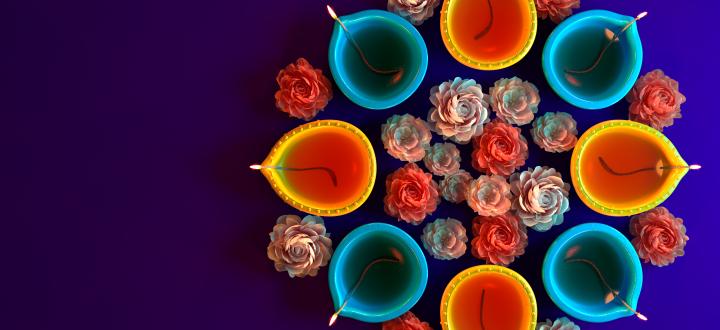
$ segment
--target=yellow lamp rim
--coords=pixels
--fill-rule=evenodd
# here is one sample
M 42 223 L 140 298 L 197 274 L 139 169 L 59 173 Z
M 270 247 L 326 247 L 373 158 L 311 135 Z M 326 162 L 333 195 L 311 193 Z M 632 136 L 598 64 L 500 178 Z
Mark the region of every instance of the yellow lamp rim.
M 525 57 L 530 50 L 534 42 L 537 32 L 537 12 L 534 0 L 526 0 L 530 10 L 531 20 L 530 34 L 527 39 L 522 49 L 517 53 L 507 58 L 500 61 L 490 62 L 481 62 L 473 59 L 463 54 L 453 42 L 449 32 L 448 21 L 448 12 L 450 4 L 453 0 L 445 0 L 440 15 L 440 23 L 441 35 L 446 48 L 455 59 L 466 66 L 476 69 L 489 71 L 502 69 L 513 65 Z
M 307 131 L 325 127 L 336 127 L 344 129 L 352 133 L 359 138 L 366 149 L 370 159 L 370 176 L 368 185 L 359 198 L 345 206 L 340 208 L 328 209 L 313 207 L 299 202 L 283 191 L 273 175 L 272 171 L 264 168 L 260 170 L 266 178 L 277 195 L 284 201 L 291 206 L 299 210 L 313 215 L 324 216 L 340 216 L 352 212 L 358 208 L 369 198 L 375 183 L 377 173 L 377 167 L 375 154 L 372 145 L 367 137 L 361 130 L 350 123 L 338 120 L 319 120 L 301 125 L 286 133 L 276 142 L 267 158 L 263 162 L 263 166 L 272 166 L 276 157 L 283 154 L 289 140 L 295 135 Z
M 524 277 L 518 273 L 506 267 L 495 265 L 478 265 L 466 269 L 454 276 L 446 287 L 442 297 L 440 309 L 441 325 L 443 330 L 452 330 L 449 326 L 449 305 L 451 297 L 460 283 L 469 278 L 482 273 L 494 273 L 506 276 L 520 283 L 528 297 L 530 301 L 531 309 L 531 321 L 528 330 L 535 330 L 537 321 L 537 305 L 535 296 L 531 286 Z
M 650 202 L 636 207 L 620 208 L 614 208 L 594 200 L 585 187 L 580 172 L 580 160 L 589 141 L 596 135 L 602 131 L 607 129 L 621 127 L 631 127 L 649 133 L 652 137 L 660 142 L 661 147 L 666 153 L 670 148 L 670 158 L 683 166 L 687 165 L 677 150 L 666 136 L 657 130 L 649 126 L 636 122 L 628 120 L 609 120 L 597 124 L 588 129 L 579 139 L 572 153 L 570 166 L 572 183 L 579 198 L 589 207 L 593 210 L 601 214 L 611 216 L 629 216 L 641 213 L 649 210 L 659 205 L 667 199 L 674 191 L 683 177 L 688 172 L 688 168 L 676 172 L 669 186 L 662 194 Z M 666 146 L 673 146 L 667 149 Z

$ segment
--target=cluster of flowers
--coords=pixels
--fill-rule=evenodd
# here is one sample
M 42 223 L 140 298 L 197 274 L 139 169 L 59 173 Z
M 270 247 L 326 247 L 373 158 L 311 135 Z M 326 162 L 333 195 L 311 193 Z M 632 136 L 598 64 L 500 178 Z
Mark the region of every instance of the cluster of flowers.
M 430 92 L 431 107 L 426 121 L 408 114 L 391 116 L 382 126 L 381 139 L 386 150 L 393 157 L 409 163 L 387 176 L 386 183 L 385 210 L 387 214 L 417 226 L 435 211 L 442 197 L 453 203 L 465 202 L 479 215 L 473 221 L 472 254 L 493 263 L 507 265 L 524 252 L 527 241 L 526 226 L 542 232 L 563 221 L 563 215 L 569 208 L 569 186 L 555 169 L 540 166 L 516 173 L 528 157 L 528 145 L 518 126 L 532 123 L 531 135 L 536 144 L 548 152 L 563 152 L 572 149 L 577 141 L 577 124 L 568 113 L 548 113 L 536 118 L 540 98 L 537 88 L 531 83 L 515 77 L 498 80 L 486 95 L 481 86 L 471 79 L 456 78 L 433 87 Z M 437 259 L 455 259 L 466 253 L 467 234 L 465 229 L 458 219 L 436 219 L 425 227 L 422 239 L 426 249 Z M 466 171 L 460 168 L 461 156 L 456 144 L 447 142 L 431 145 L 432 131 L 455 143 L 473 145 L 472 166 L 484 174 L 475 179 Z M 415 163 L 421 161 L 431 173 L 425 172 Z M 433 178 L 433 174 L 444 178 L 438 184 Z M 490 121 L 491 110 L 497 116 Z

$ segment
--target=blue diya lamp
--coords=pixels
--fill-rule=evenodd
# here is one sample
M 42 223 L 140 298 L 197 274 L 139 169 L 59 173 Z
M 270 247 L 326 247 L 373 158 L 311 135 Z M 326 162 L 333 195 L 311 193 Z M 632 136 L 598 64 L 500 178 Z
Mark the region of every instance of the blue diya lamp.
M 614 228 L 600 223 L 587 223 L 573 227 L 559 236 L 550 247 L 543 262 L 542 277 L 546 291 L 555 304 L 566 313 L 578 319 L 590 322 L 606 322 L 633 315 L 645 321 L 646 317 L 636 311 L 643 280 L 642 268 L 636 251 L 626 237 Z
M 329 269 L 329 285 L 336 313 L 331 317 L 330 326 L 334 323 L 339 316 L 351 318 L 366 322 L 382 322 L 399 317 L 415 305 L 424 292 L 428 278 L 427 262 L 422 250 L 412 237 L 397 227 L 382 223 L 371 223 L 356 228 L 345 237 L 334 252 Z
M 643 52 L 636 22 L 647 14 L 643 12 L 635 18 L 604 10 L 590 10 L 572 16 L 557 26 L 548 39 L 544 47 L 542 58 L 543 71 L 550 86 L 561 98 L 575 106 L 586 109 L 602 109 L 614 104 L 623 98 L 631 89 L 639 74 L 643 58 Z
M 428 52 L 424 40 L 415 27 L 406 20 L 388 11 L 376 10 L 368 10 L 345 16 L 338 17 L 328 5 L 328 11 L 336 22 L 333 31 L 329 47 L 329 64 L 332 75 L 339 89 L 353 102 L 363 107 L 371 109 L 387 109 L 402 102 L 415 92 L 425 75 L 428 63 Z

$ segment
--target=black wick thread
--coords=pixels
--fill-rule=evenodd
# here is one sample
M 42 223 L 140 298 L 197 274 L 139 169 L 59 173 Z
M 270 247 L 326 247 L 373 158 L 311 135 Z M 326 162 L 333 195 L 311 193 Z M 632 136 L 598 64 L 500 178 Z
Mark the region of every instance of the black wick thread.
M 619 172 L 612 169 L 605 161 L 602 157 L 598 157 L 599 162 L 604 169 L 611 174 L 618 176 L 627 176 L 646 171 L 655 171 L 659 169 L 676 169 L 685 168 L 694 169 L 696 165 L 682 166 L 668 166 L 650 167 L 642 168 L 630 171 L 624 172 Z
M 331 169 L 327 167 L 318 167 L 298 168 L 282 167 L 278 167 L 276 168 L 280 170 L 293 171 L 317 171 L 317 170 L 326 172 L 327 173 L 331 180 L 334 187 L 337 187 L 337 178 L 335 172 Z
M 485 289 L 482 289 L 480 307 L 480 324 L 481 330 L 485 330 L 485 328 L 483 320 L 484 300 L 485 300 Z
M 487 0 L 487 2 L 489 9 L 490 18 L 488 23 L 484 29 L 474 36 L 474 39 L 477 40 L 485 36 L 490 30 L 493 24 L 494 20 L 494 14 L 492 4 L 490 0 Z

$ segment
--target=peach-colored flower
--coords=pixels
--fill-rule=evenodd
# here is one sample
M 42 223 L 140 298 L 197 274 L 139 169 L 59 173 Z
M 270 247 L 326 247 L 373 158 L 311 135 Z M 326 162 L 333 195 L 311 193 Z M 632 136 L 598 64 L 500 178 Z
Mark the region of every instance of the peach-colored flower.
M 427 215 L 435 211 L 437 205 L 440 201 L 437 183 L 432 180 L 432 175 L 424 172 L 414 163 L 408 163 L 404 167 L 400 168 L 388 176 L 386 180 L 385 212 L 390 215 L 412 224 L 417 225 L 421 223 Z
M 489 90 L 491 107 L 496 112 L 497 117 L 509 123 L 520 126 L 531 122 L 538 109 L 540 98 L 538 90 L 532 83 L 514 77 L 509 79 L 505 78 L 496 81 L 493 87 Z
M 553 168 L 536 166 L 520 173 L 514 173 L 510 178 L 511 191 L 513 195 L 514 199 L 512 208 L 523 221 L 525 225 L 537 231 L 547 231 L 554 225 L 558 225 L 563 223 L 563 214 L 569 210 L 569 200 L 568 200 L 570 185 L 562 180 L 562 175 Z
M 424 158 L 432 136 L 430 130 L 426 122 L 409 114 L 403 115 L 392 115 L 381 128 L 382 132 L 381 137 L 384 146 L 390 155 L 400 160 L 411 162 L 415 162 Z
M 305 58 L 300 58 L 294 63 L 292 63 L 278 73 L 276 80 L 279 86 L 279 90 L 275 93 L 276 107 L 294 117 L 309 120 L 316 116 L 319 111 L 323 110 L 328 103 L 332 98 L 332 87 L 328 78 L 324 75 L 320 69 L 315 69 Z
M 580 0 L 535 0 L 536 6 L 537 11 L 540 18 L 545 19 L 548 17 L 554 22 L 559 23 L 567 17 L 572 14 L 572 9 L 579 8 L 580 6 Z
M 389 0 L 387 7 L 388 10 L 406 19 L 416 26 L 421 24 L 426 20 L 433 16 L 435 8 L 440 4 L 440 0 Z
M 438 143 L 427 149 L 424 159 L 424 165 L 434 174 L 440 176 L 445 176 L 457 172 L 460 168 L 460 153 L 457 147 L 451 143 Z
M 319 268 L 327 265 L 333 252 L 331 240 L 327 234 L 322 217 L 306 215 L 302 220 L 296 215 L 284 215 L 279 217 L 270 235 L 271 241 L 267 248 L 267 257 L 273 261 L 277 271 L 287 271 L 290 277 L 316 276 Z
M 519 218 L 510 212 L 501 215 L 490 217 L 478 216 L 473 221 L 472 228 L 474 237 L 471 243 L 471 249 L 472 253 L 476 258 L 483 259 L 494 264 L 507 265 L 514 261 L 515 258 L 523 254 L 528 243 L 526 227 Z
M 462 79 L 457 76 L 454 80 L 444 82 L 438 86 L 431 87 L 430 100 L 433 105 L 428 114 L 428 121 L 433 131 L 460 144 L 467 144 L 473 137 L 482 133 L 484 124 L 489 121 L 488 105 L 480 85 L 471 79 Z
M 446 219 L 438 219 L 433 222 L 426 225 L 423 230 L 423 235 L 420 237 L 424 247 L 431 255 L 437 259 L 444 260 L 457 259 L 466 253 L 466 244 L 468 240 L 465 229 L 459 220 L 451 218 Z
M 684 256 L 684 248 L 689 238 L 686 234 L 686 229 L 681 218 L 677 218 L 664 207 L 657 207 L 646 212 L 633 216 L 630 221 L 630 233 L 634 236 L 632 242 L 640 258 L 657 266 L 665 266 L 674 262 L 676 257 Z
M 519 167 L 525 164 L 525 161 L 528 157 L 528 148 L 526 139 L 521 134 L 520 129 L 499 120 L 495 120 L 485 125 L 483 134 L 474 139 L 474 150 L 472 154 L 472 164 L 474 168 L 480 171 L 492 174 L 507 176 L 511 174 Z
M 577 123 L 569 113 L 561 112 L 548 112 L 537 118 L 533 123 L 531 132 L 534 142 L 544 150 L 550 152 L 556 153 L 571 150 L 577 142 Z
M 510 186 L 504 177 L 496 175 L 487 176 L 482 174 L 479 178 L 471 182 L 467 191 L 466 199 L 469 206 L 481 216 L 497 216 L 506 213 L 511 207 L 511 197 Z
M 541 322 L 537 324 L 537 330 L 580 330 L 580 327 L 566 317 L 562 317 L 553 321 L 548 318 L 545 322 Z
M 382 325 L 382 330 L 432 330 L 429 324 L 420 320 L 410 311 L 409 311 L 399 317 L 389 321 L 384 322 Z
M 629 113 L 629 119 L 638 122 L 648 125 L 658 130 L 662 131 L 664 127 L 670 126 L 674 123 L 674 118 L 681 118 L 681 106 L 686 100 L 685 96 L 679 92 L 679 86 L 678 82 L 665 75 L 662 70 L 656 69 L 637 79 L 636 83 L 626 97 L 626 101 L 630 102 Z
M 472 176 L 467 172 L 462 169 L 454 173 L 447 175 L 440 183 L 439 187 L 443 198 L 452 203 L 460 203 L 466 200 L 466 193 L 470 183 L 472 180 Z

